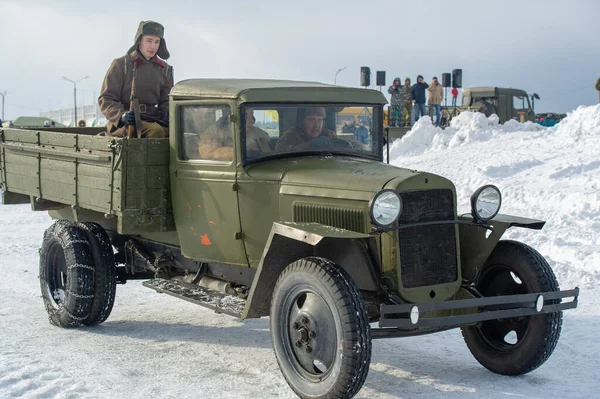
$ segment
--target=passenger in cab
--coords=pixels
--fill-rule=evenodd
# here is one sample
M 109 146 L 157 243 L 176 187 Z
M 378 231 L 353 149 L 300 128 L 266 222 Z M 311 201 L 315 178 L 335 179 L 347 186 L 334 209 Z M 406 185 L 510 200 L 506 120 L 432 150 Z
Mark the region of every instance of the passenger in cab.
M 302 149 L 332 147 L 332 139 L 336 138 L 336 133 L 328 129 L 324 129 L 324 122 L 326 115 L 324 107 L 310 107 L 305 109 L 304 115 L 301 119 L 301 124 L 290 129 L 278 140 L 276 147 L 276 151 L 300 150 Z
M 252 109 L 248 108 L 245 111 L 245 121 L 246 143 L 246 150 L 249 154 L 251 152 L 254 154 L 261 153 L 268 153 L 272 151 L 269 145 L 270 138 L 267 132 L 255 126 L 254 125 L 256 120 Z
M 233 160 L 233 126 L 229 118 L 230 113 L 229 108 L 223 108 L 222 115 L 217 121 L 212 123 L 204 130 L 200 132 L 198 149 L 199 151 L 200 159 L 206 160 L 227 161 Z

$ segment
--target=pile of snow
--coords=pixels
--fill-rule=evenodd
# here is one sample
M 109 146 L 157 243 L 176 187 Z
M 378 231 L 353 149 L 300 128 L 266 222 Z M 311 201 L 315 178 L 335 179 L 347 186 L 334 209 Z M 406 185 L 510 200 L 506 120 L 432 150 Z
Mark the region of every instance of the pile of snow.
M 421 117 L 406 135 L 394 142 L 391 146 L 391 158 L 409 155 L 418 155 L 428 151 L 442 150 L 480 141 L 487 141 L 495 137 L 509 133 L 534 132 L 541 132 L 541 135 L 560 138 L 570 138 L 577 142 L 583 136 L 600 135 L 600 105 L 586 107 L 581 105 L 577 110 L 568 113 L 566 118 L 556 125 L 550 128 L 544 127 L 536 123 L 530 122 L 521 123 L 515 120 L 510 120 L 503 124 L 499 124 L 499 117 L 494 114 L 487 118 L 483 113 L 464 111 L 450 121 L 450 126 L 444 129 L 435 126 L 429 116 Z
M 551 129 L 555 131 L 557 136 L 569 138 L 579 141 L 582 137 L 589 136 L 596 136 L 600 135 L 600 104 L 595 106 L 587 107 L 580 106 L 577 110 L 568 113 L 566 118 Z
M 378 399 L 396 397 L 442 398 L 475 395 L 486 398 L 597 397 L 600 387 L 598 376 L 600 345 L 600 189 L 598 150 L 600 146 L 600 106 L 578 108 L 554 128 L 511 122 L 500 125 L 497 118 L 471 113 L 461 113 L 447 130 L 437 129 L 426 116 L 404 138 L 393 143 L 390 159 L 394 164 L 446 176 L 456 184 L 459 212 L 469 212 L 468 198 L 477 187 L 492 182 L 503 191 L 502 213 L 548 220 L 542 231 L 510 228 L 505 237 L 522 241 L 539 250 L 549 261 L 564 290 L 578 285 L 582 289 L 578 309 L 565 311 L 561 338 L 549 361 L 530 374 L 517 378 L 495 375 L 479 365 L 467 349 L 458 330 L 406 339 L 375 340 L 369 375 L 357 398 Z M 134 281 L 118 287 L 115 306 L 109 320 L 95 328 L 61 329 L 50 325 L 40 296 L 37 261 L 43 232 L 53 221 L 43 212 L 31 212 L 28 205 L 0 206 L 0 293 L 5 305 L 0 307 L 0 397 L 49 398 L 191 398 L 296 398 L 280 373 L 272 348 L 267 318 L 243 321 L 164 295 L 158 295 Z
M 511 120 L 500 126 L 498 116 L 494 114 L 488 117 L 481 113 L 466 111 L 451 120 L 450 126 L 444 129 L 435 126 L 429 116 L 421 117 L 406 135 L 392 144 L 391 151 L 393 155 L 416 155 L 427 151 L 451 148 L 478 141 L 487 141 L 501 134 L 525 131 L 539 131 L 545 129 L 538 124 L 530 122 L 520 123 L 515 120 Z

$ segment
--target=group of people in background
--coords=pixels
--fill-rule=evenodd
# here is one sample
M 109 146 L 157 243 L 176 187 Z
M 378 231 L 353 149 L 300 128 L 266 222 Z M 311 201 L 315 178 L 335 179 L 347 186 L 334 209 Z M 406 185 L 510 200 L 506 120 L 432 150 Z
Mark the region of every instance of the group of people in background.
M 443 89 L 436 76 L 434 76 L 430 84 L 426 83 L 422 75 L 418 75 L 416 84 L 411 85 L 411 79 L 406 77 L 402 86 L 399 76 L 394 79 L 392 85 L 388 88 L 388 92 L 391 96 L 389 112 L 389 126 L 411 126 L 423 116 L 427 115 L 426 104 L 433 110 L 435 119 L 435 126 L 440 126 L 441 108 L 441 104 L 444 96 Z M 453 105 L 456 106 L 456 98 L 458 91 L 455 97 L 453 88 Z

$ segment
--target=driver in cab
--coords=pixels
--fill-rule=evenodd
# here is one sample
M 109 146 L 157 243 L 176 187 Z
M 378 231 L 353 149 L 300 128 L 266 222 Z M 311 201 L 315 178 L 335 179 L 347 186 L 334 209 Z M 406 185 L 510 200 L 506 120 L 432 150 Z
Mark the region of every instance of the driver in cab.
M 332 131 L 328 129 L 324 129 L 324 121 L 326 114 L 324 107 L 311 107 L 305 109 L 305 114 L 302 120 L 301 126 L 296 126 L 290 129 L 281 136 L 277 143 L 275 150 L 280 151 L 296 150 L 314 148 L 332 147 L 333 145 L 331 140 L 336 138 L 336 134 Z

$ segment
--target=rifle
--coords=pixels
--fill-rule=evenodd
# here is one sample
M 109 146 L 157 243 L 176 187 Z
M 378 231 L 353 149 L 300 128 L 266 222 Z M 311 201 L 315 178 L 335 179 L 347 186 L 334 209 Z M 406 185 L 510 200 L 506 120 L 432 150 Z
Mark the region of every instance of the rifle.
M 139 137 L 138 130 L 140 127 L 141 119 L 139 115 L 139 107 L 137 106 L 138 102 L 136 94 L 136 86 L 135 84 L 137 68 L 137 65 L 134 61 L 133 66 L 133 74 L 131 90 L 130 97 L 130 107 L 129 111 L 133 111 L 135 116 L 136 126 L 128 125 L 127 130 L 127 138 L 135 138 Z

